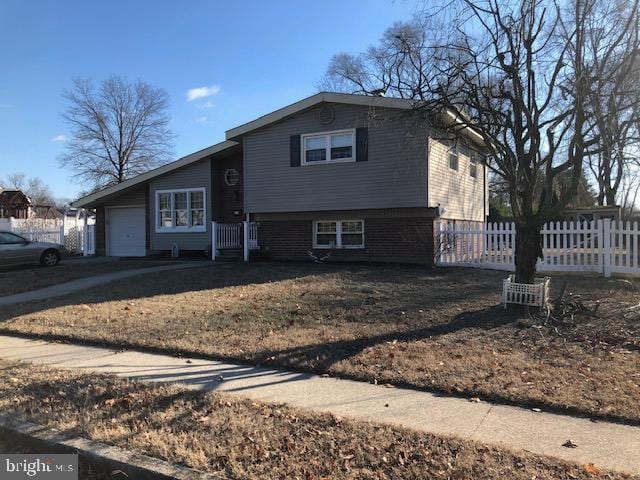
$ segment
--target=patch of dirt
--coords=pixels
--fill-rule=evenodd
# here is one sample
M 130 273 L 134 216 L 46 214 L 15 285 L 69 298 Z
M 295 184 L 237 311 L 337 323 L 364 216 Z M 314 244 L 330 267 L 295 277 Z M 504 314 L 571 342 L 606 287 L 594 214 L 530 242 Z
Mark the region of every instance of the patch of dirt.
M 220 475 L 224 478 L 263 479 L 299 478 L 312 479 L 470 479 L 550 480 L 598 478 L 616 480 L 631 477 L 601 471 L 592 465 L 574 465 L 524 452 L 516 453 L 467 441 L 417 433 L 406 429 L 348 420 L 325 414 L 313 414 L 283 406 L 238 399 L 223 394 L 196 392 L 175 386 L 142 384 L 110 376 L 97 376 L 0 361 L 0 409 L 45 425 L 200 470 Z
M 570 292 L 590 309 L 599 301 L 597 316 L 578 315 L 564 325 L 545 325 L 542 319 L 519 308 L 503 310 L 499 296 L 503 272 L 462 269 L 428 269 L 410 266 L 375 266 L 258 263 L 225 265 L 137 277 L 62 299 L 12 307 L 0 314 L 1 330 L 83 340 L 121 346 L 147 347 L 232 359 L 412 387 L 636 422 L 640 421 L 640 306 L 640 293 L 634 282 L 583 276 L 553 276 L 555 289 L 568 279 Z

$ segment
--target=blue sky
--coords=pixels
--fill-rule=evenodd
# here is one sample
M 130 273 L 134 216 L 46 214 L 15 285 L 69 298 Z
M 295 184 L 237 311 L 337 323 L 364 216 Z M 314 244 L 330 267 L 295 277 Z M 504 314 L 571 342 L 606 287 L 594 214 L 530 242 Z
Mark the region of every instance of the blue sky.
M 55 141 L 69 132 L 60 115 L 66 106 L 61 94 L 74 77 L 86 77 L 99 81 L 115 74 L 131 80 L 142 80 L 166 90 L 170 96 L 171 127 L 176 134 L 175 153 L 179 157 L 222 140 L 225 130 L 314 93 L 332 54 L 342 51 L 359 52 L 378 40 L 385 29 L 395 21 L 408 19 L 416 5 L 413 0 L 306 0 L 232 1 L 86 1 L 46 1 L 0 0 L 0 179 L 16 171 L 40 177 L 51 186 L 56 196 L 72 198 L 82 189 L 56 162 L 65 142 Z M 189 89 L 210 87 L 199 92 L 212 95 L 188 101 Z

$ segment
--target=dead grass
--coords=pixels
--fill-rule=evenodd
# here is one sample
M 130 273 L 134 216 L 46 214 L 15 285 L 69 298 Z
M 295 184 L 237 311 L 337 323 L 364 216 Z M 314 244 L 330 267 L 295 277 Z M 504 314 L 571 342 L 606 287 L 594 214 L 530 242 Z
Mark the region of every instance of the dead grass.
M 233 398 L 223 394 L 195 392 L 175 386 L 142 384 L 110 376 L 98 376 L 5 362 L 0 362 L 0 410 L 11 412 L 38 423 L 218 475 L 222 478 L 273 479 L 291 478 L 312 479 L 467 479 L 471 478 L 525 480 L 605 478 L 618 480 L 631 477 L 599 471 L 596 467 L 567 464 L 554 459 L 485 446 L 472 442 L 417 433 L 409 430 L 361 422 L 354 422 L 328 415 L 312 414 L 279 405 L 271 405 Z
M 8 331 L 189 352 L 380 382 L 397 384 L 526 405 L 558 409 L 635 422 L 640 421 L 640 309 L 628 309 L 640 303 L 640 294 L 634 285 L 626 281 L 584 277 L 553 277 L 555 285 L 568 278 L 570 289 L 586 303 L 600 298 L 599 317 L 576 316 L 575 322 L 557 331 L 544 327 L 521 311 L 504 311 L 499 304 L 499 285 L 504 273 L 474 270 L 432 270 L 403 266 L 360 266 L 268 263 L 243 266 L 235 264 L 173 272 L 169 275 L 139 277 L 64 299 L 14 307 L 1 315 L 3 329 Z
M 39 265 L 29 265 L 0 268 L 0 296 L 11 295 L 41 288 L 85 277 L 130 269 L 149 267 L 167 262 L 148 260 L 129 260 L 99 261 L 87 263 L 83 261 L 63 259 L 61 263 L 55 267 L 43 267 Z

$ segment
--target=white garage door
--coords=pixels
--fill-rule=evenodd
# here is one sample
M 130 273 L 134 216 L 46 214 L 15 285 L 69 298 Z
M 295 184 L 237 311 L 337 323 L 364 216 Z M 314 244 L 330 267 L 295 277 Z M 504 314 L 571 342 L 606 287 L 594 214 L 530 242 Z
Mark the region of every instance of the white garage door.
M 112 208 L 108 210 L 109 214 L 109 223 L 108 227 L 109 235 L 108 256 L 146 256 L 145 215 L 145 208 Z

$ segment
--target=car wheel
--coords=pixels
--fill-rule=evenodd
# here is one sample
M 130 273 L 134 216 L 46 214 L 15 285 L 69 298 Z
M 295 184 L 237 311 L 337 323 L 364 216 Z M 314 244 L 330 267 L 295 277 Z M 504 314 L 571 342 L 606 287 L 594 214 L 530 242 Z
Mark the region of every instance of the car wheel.
M 40 263 L 44 266 L 50 267 L 55 266 L 59 263 L 60 259 L 60 254 L 58 251 L 51 249 L 52 250 L 47 250 L 42 254 L 40 259 Z

